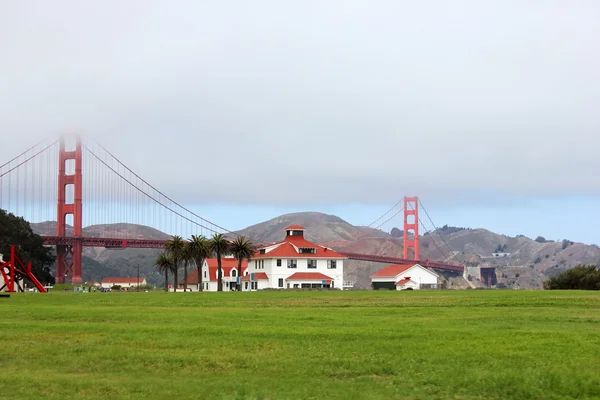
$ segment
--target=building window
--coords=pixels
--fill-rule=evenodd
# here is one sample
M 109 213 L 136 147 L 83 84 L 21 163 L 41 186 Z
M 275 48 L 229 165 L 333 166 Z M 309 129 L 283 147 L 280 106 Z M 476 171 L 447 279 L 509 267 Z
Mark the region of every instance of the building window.
M 204 271 L 204 278 L 207 278 L 207 271 Z
M 247 291 L 248 287 L 248 283 L 246 280 L 245 284 L 245 288 Z
M 328 260 L 328 269 L 336 269 L 336 260 Z
M 279 267 L 282 266 L 282 261 L 281 259 L 277 259 L 277 264 L 275 264 Z
M 260 249 L 259 253 L 261 254 L 265 254 L 266 253 L 266 249 Z
M 231 270 L 231 275 L 232 277 L 236 277 L 237 275 L 237 271 L 234 269 Z
M 317 260 L 307 260 L 307 265 L 309 269 L 313 269 L 317 268 Z
M 261 269 L 264 269 L 264 260 L 261 260 Z
M 314 254 L 316 253 L 316 249 L 314 248 L 299 248 L 299 253 L 306 254 Z
M 290 268 L 297 268 L 297 260 L 293 260 L 291 259 L 287 261 L 287 267 Z
M 283 278 L 279 278 L 278 281 L 278 286 L 279 288 L 283 288 L 284 286 Z

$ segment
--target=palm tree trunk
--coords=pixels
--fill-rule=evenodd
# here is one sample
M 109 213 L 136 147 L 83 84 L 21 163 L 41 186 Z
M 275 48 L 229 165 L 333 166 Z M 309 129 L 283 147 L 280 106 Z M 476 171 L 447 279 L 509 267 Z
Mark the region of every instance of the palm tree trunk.
M 165 291 L 168 292 L 168 269 L 165 269 Z
M 200 263 L 196 263 L 196 265 L 198 273 L 198 279 L 199 291 L 203 291 L 203 282 L 202 271 L 203 261 Z
M 178 266 L 176 266 L 174 270 L 174 283 L 175 293 L 178 286 Z
M 187 260 L 184 264 L 184 291 L 187 291 L 188 283 L 187 265 L 188 266 Z
M 222 276 L 221 259 L 221 255 L 219 254 L 217 254 L 218 270 L 218 286 L 217 291 L 222 292 L 223 290 Z
M 242 265 L 243 259 L 239 259 L 238 262 L 238 270 L 237 275 L 240 283 L 236 284 L 236 289 L 237 291 L 241 291 L 242 282 L 241 281 L 242 276 L 243 278 L 242 271 Z

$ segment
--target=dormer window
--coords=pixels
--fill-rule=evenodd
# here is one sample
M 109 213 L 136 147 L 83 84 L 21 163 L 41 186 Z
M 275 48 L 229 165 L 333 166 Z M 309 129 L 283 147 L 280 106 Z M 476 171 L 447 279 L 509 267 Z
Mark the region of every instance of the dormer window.
M 291 236 L 298 236 L 303 237 L 304 235 L 304 230 L 305 230 L 302 226 L 296 225 L 292 225 L 285 228 L 284 229 L 286 232 L 286 236 L 290 237 Z
M 302 254 L 314 254 L 316 253 L 316 249 L 314 248 L 299 248 L 299 253 Z

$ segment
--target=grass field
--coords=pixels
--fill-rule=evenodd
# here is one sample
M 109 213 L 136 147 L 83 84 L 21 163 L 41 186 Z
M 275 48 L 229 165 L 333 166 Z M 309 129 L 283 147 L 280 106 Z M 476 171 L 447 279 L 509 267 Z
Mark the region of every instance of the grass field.
M 9 299 L 0 299 L 1 370 L 0 377 L 0 398 L 5 399 L 139 399 L 195 398 L 208 399 L 569 399 L 600 398 L 600 292 L 506 291 L 320 292 L 192 293 L 83 293 L 15 294 Z

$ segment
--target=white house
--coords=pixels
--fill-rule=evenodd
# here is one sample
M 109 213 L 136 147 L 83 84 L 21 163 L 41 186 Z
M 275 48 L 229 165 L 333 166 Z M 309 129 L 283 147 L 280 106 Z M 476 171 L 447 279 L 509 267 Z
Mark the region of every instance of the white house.
M 298 225 L 292 225 L 284 228 L 286 235 L 283 241 L 258 248 L 248 267 L 250 278 L 243 278 L 249 280 L 248 290 L 266 288 L 286 289 L 319 288 L 343 289 L 343 272 L 345 256 L 326 247 L 307 241 L 304 236 L 305 228 Z M 242 289 L 246 290 L 246 283 Z
M 279 289 L 310 288 L 325 288 L 342 289 L 344 284 L 343 277 L 343 261 L 348 258 L 328 248 L 308 241 L 304 238 L 305 229 L 297 224 L 284 228 L 286 235 L 285 240 L 274 244 L 259 247 L 249 263 L 245 259 L 242 265 L 242 271 L 241 282 L 243 291 L 250 291 L 273 288 Z M 221 259 L 223 271 L 223 291 L 235 290 L 238 274 L 238 260 L 228 257 Z M 206 259 L 202 269 L 202 283 L 204 291 L 217 291 L 217 272 L 218 268 L 216 259 Z M 188 287 L 195 291 L 199 290 L 197 269 L 193 269 L 188 275 Z M 183 288 L 183 280 L 179 280 L 177 288 Z
M 439 276 L 431 270 L 425 268 L 418 264 L 392 264 L 375 273 L 370 276 L 373 289 L 377 290 L 381 289 L 402 290 L 410 288 L 415 290 L 422 289 L 436 289 L 438 286 L 438 280 Z
M 238 276 L 238 260 L 230 257 L 221 258 L 222 274 L 223 290 L 228 291 L 235 290 Z M 217 283 L 218 262 L 215 257 L 210 259 L 205 259 L 202 269 L 202 281 L 203 291 L 217 291 L 218 281 Z M 188 289 L 195 291 L 199 291 L 200 287 L 198 277 L 198 269 L 194 267 L 188 275 Z M 248 274 L 248 263 L 245 259 L 242 264 L 242 283 L 244 280 L 244 274 Z M 184 288 L 184 281 L 182 278 L 178 283 L 178 288 Z
M 127 288 L 140 286 L 147 285 L 146 278 L 139 278 L 121 277 L 107 277 L 102 280 L 101 285 L 102 288 L 110 288 L 116 285 L 120 286 L 123 288 Z

